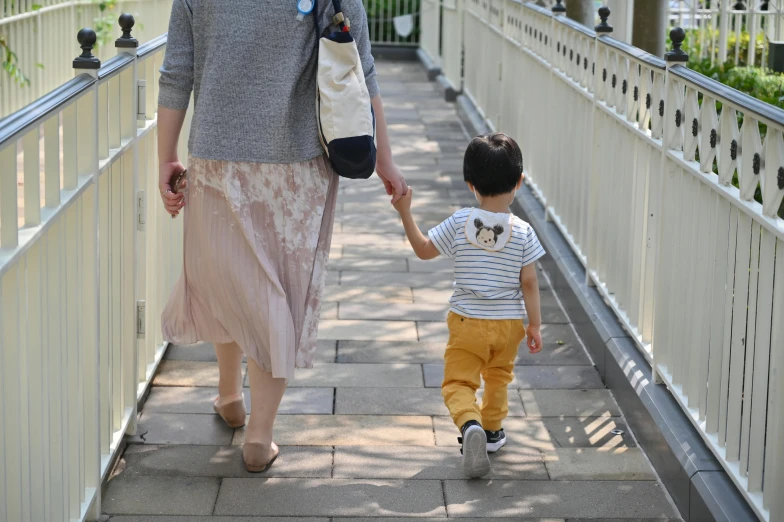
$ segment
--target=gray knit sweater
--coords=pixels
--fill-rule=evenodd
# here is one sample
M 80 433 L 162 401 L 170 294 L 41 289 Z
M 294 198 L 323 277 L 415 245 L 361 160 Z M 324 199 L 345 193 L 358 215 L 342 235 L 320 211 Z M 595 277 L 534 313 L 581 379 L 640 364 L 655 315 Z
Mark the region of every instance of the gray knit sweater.
M 324 153 L 318 138 L 315 105 L 317 56 L 315 51 L 316 37 L 313 12 L 302 21 L 297 20 L 296 0 L 173 0 L 165 58 L 161 68 L 159 106 L 186 110 L 193 90 L 195 104 L 188 149 L 193 156 L 208 159 L 270 163 L 290 163 L 311 159 Z M 365 12 L 361 0 L 342 0 L 342 7 L 351 24 L 351 32 L 357 43 L 370 96 L 374 97 L 378 92 Z M 318 0 L 319 28 L 325 28 L 334 13 L 331 0 Z

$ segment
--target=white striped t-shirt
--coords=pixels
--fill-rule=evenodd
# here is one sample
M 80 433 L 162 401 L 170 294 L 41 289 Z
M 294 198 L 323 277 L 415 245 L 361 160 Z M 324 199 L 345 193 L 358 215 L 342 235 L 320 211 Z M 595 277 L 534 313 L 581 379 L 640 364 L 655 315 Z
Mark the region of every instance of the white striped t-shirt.
M 455 259 L 454 268 L 455 275 L 454 292 L 450 300 L 451 311 L 466 317 L 486 319 L 522 319 L 526 314 L 520 280 L 521 269 L 546 254 L 531 225 L 512 214 L 495 213 L 473 208 L 463 208 L 428 232 L 430 239 L 442 255 Z

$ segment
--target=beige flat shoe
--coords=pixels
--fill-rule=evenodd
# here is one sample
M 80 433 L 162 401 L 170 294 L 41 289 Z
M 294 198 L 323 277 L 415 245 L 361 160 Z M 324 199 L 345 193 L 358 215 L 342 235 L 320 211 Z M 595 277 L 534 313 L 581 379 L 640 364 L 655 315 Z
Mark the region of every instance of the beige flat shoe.
M 243 446 L 243 458 L 245 465 L 247 471 L 254 473 L 259 473 L 267 471 L 272 465 L 279 454 L 279 447 L 273 442 L 269 445 L 258 443 L 245 443 Z
M 219 398 L 214 401 L 214 411 L 223 418 L 229 427 L 234 428 L 240 428 L 244 426 L 246 422 L 246 411 L 243 397 L 229 403 L 219 406 L 218 405 Z

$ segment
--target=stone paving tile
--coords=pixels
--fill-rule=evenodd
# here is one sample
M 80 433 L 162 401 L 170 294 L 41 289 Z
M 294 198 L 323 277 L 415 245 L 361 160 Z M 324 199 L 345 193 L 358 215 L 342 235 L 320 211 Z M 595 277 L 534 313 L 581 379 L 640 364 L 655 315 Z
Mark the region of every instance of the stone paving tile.
M 422 416 L 383 416 L 339 415 L 323 416 L 290 415 L 277 417 L 273 434 L 278 445 L 309 446 L 402 445 L 421 446 L 434 446 L 434 438 L 431 418 Z M 244 429 L 237 429 L 232 444 L 241 445 L 244 440 Z
M 109 480 L 101 499 L 103 512 L 111 514 L 138 515 L 211 515 L 219 492 L 220 480 L 216 478 L 196 477 L 156 477 L 125 474 Z
M 165 360 L 184 360 L 189 361 L 216 362 L 217 360 L 215 353 L 215 349 L 212 343 L 199 343 L 190 345 L 173 345 L 168 348 L 164 357 Z
M 238 446 L 206 446 L 184 445 L 154 446 L 150 445 L 130 445 L 123 456 L 124 474 L 166 476 L 212 477 L 257 477 L 258 475 L 246 471 L 242 457 L 242 448 Z M 283 448 L 281 456 L 269 470 L 265 472 L 265 476 L 279 476 L 293 478 L 327 478 L 331 476 L 333 459 L 332 448 L 325 446 L 295 447 L 288 446 Z
M 674 511 L 660 485 L 655 482 L 577 481 L 475 481 L 446 481 L 445 492 L 449 517 L 519 517 L 530 516 L 579 517 L 598 518 L 603 517 L 650 518 L 674 516 Z
M 352 478 L 413 479 L 464 480 L 461 464 L 461 455 L 455 447 L 441 447 L 361 446 L 335 448 L 334 478 Z M 548 480 L 548 475 L 540 455 L 501 451 L 491 456 L 493 468 L 491 477 L 521 480 Z
M 303 369 L 296 371 L 294 379 L 289 382 L 289 387 L 322 387 L 332 388 L 336 387 L 385 388 L 423 388 L 423 382 L 420 365 L 410 364 L 333 364 L 325 363 L 316 365 L 311 369 Z
M 552 438 L 559 447 L 582 447 L 603 448 L 607 450 L 623 447 L 635 447 L 636 443 L 631 435 L 627 426 L 622 418 L 604 417 L 581 419 L 573 417 L 555 418 L 541 418 Z M 613 434 L 613 430 L 621 430 L 622 434 Z
M 326 302 L 321 304 L 320 312 L 319 316 L 319 320 L 336 319 L 338 318 L 338 307 L 337 303 L 333 302 Z
M 192 345 L 173 345 L 168 348 L 164 357 L 165 360 L 212 362 L 217 362 L 214 346 L 210 343 L 199 343 Z M 335 348 L 335 341 L 319 341 L 316 353 L 316 360 L 320 360 L 334 362 Z M 323 313 L 325 308 L 329 308 L 329 304 L 322 304 L 322 317 L 326 318 Z M 330 348 L 333 354 L 328 354 Z M 334 314 L 337 313 L 335 308 Z
M 328 272 L 325 278 L 325 284 L 329 285 L 338 284 L 339 284 L 340 273 L 336 272 L 330 272 L 332 271 Z
M 460 522 L 510 522 L 514 521 L 527 522 L 569 522 L 561 518 L 522 518 L 518 517 L 512 518 L 502 518 L 496 517 L 491 519 L 487 518 L 461 518 Z M 333 518 L 331 522 L 399 522 L 400 518 Z M 428 522 L 432 520 L 431 518 L 405 518 L 406 522 Z M 601 521 L 594 520 L 591 522 L 614 522 L 602 519 Z M 578 522 L 587 522 L 585 519 Z M 645 522 L 655 522 L 653 521 L 642 521 Z
M 403 258 L 383 259 L 375 259 L 359 258 L 343 257 L 340 259 L 329 262 L 329 270 L 344 271 L 369 271 L 392 272 L 408 272 L 408 264 L 407 259 Z
M 403 415 L 448 415 L 449 413 L 444 404 L 440 389 L 430 388 L 397 388 L 393 389 L 375 388 L 337 388 L 335 414 Z M 519 417 L 525 416 L 522 404 L 517 394 L 511 393 L 509 397 L 509 415 Z M 481 391 L 478 397 L 481 403 Z
M 598 390 L 519 390 L 527 416 L 532 418 L 539 417 L 580 417 L 578 418 L 620 416 L 621 412 L 610 391 L 605 389 Z
M 129 437 L 129 443 L 148 444 L 180 444 L 203 445 L 230 445 L 234 430 L 228 427 L 224 421 L 216 415 L 155 413 L 151 412 L 143 412 L 140 418 L 136 435 Z
M 214 387 L 218 387 L 218 368 L 217 363 L 196 361 L 176 361 L 162 361 L 157 374 L 153 381 L 153 385 L 158 386 L 183 386 Z
M 419 303 L 448 303 L 454 291 L 452 287 L 448 288 L 435 289 L 431 288 L 416 288 L 412 289 L 414 302 Z M 413 264 L 412 266 L 412 272 L 413 270 Z
M 413 251 L 408 244 L 398 245 L 396 242 L 395 244 L 377 245 L 371 248 L 366 246 L 350 245 L 343 246 L 342 251 L 344 256 L 348 256 L 372 258 L 379 258 L 410 257 L 414 255 Z
M 438 363 L 443 361 L 445 349 L 445 343 L 439 342 L 395 342 L 373 341 L 339 341 L 337 362 L 342 363 Z
M 586 366 L 592 364 L 582 344 L 570 324 L 543 324 L 541 330 L 543 345 L 542 351 L 536 354 L 531 354 L 525 341 L 521 343 L 516 362 L 520 365 L 569 365 Z
M 541 456 L 541 452 L 551 452 L 556 449 L 556 445 L 549 432 L 541 419 L 533 419 L 508 417 L 503 424 L 508 444 L 500 451 L 507 452 Z M 437 446 L 445 446 L 460 447 L 456 439 L 461 433 L 449 417 L 434 417 L 433 421 Z
M 404 244 L 405 235 L 402 231 L 398 234 L 383 234 L 373 233 L 349 234 L 333 233 L 332 240 L 333 244 L 367 246 Z
M 509 386 L 510 389 L 601 389 L 605 387 L 593 366 L 515 366 L 514 370 L 515 378 Z M 444 378 L 444 371 L 443 364 L 424 364 L 425 387 L 440 387 Z
M 365 302 L 380 301 L 392 303 L 402 302 L 405 303 L 413 303 L 412 289 L 398 286 L 397 287 L 383 286 L 376 287 L 360 286 L 347 286 L 329 285 L 325 287 L 323 302 L 348 302 L 352 301 Z
M 169 516 L 155 516 L 145 515 L 141 517 L 120 515 L 111 517 L 108 522 L 330 522 L 330 518 L 292 517 L 223 517 L 201 516 L 186 516 L 182 517 L 177 515 Z
M 609 451 L 586 448 L 558 448 L 553 452 L 543 454 L 545 464 L 551 480 L 656 480 L 656 475 L 642 452 L 639 448 L 620 448 Z
M 454 268 L 454 259 L 440 257 L 430 260 L 423 260 L 416 258 L 409 260 L 409 270 L 412 272 L 425 272 L 429 273 L 436 272 L 446 272 L 452 275 Z M 444 302 L 448 302 L 448 299 L 451 295 L 451 291 L 447 298 Z
M 218 388 L 173 387 L 153 387 L 143 409 L 145 413 L 214 414 L 213 403 L 218 394 Z M 332 414 L 334 391 L 330 388 L 299 388 L 293 387 L 288 389 L 282 400 L 279 410 L 279 414 Z M 250 390 L 244 389 L 246 407 L 249 412 L 250 404 Z
M 451 288 L 453 281 L 453 274 L 449 273 L 415 273 L 381 272 L 343 271 L 341 274 L 340 285 L 345 286 L 355 285 L 366 286 L 402 286 L 412 288 L 419 288 L 423 287 L 434 288 Z
M 147 516 L 112 516 L 107 522 L 330 522 L 330 518 L 294 517 L 245 517 L 241 516 L 237 517 L 232 516 L 226 517 L 220 516 L 216 517 L 212 516 Z
M 419 341 L 440 343 L 445 347 L 449 337 L 449 333 L 446 321 L 428 322 L 420 321 L 416 323 L 417 334 Z
M 417 341 L 417 332 L 415 323 L 410 321 L 374 321 L 352 320 L 325 320 L 320 322 L 318 332 L 318 339 L 339 340 L 369 340 L 392 341 Z
M 356 516 L 360 515 L 402 517 L 414 516 L 427 517 L 444 517 L 446 513 L 440 481 L 409 481 L 293 479 L 271 478 L 267 479 L 223 479 L 214 514 L 228 515 L 307 516 Z
M 353 303 L 340 303 L 338 317 L 343 320 L 355 320 L 359 319 L 378 320 L 428 321 L 445 321 L 449 307 L 448 303 L 440 304 L 433 303 L 405 304 L 401 303 L 367 302 L 363 303 L 355 302 Z

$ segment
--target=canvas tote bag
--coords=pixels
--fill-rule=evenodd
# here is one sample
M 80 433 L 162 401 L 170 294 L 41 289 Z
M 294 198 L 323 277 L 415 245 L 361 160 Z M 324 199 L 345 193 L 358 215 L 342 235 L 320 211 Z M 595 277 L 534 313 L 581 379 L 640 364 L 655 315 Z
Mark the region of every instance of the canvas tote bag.
M 327 27 L 322 35 L 318 22 L 318 8 L 315 2 L 315 19 L 318 59 L 316 105 L 320 140 L 333 167 L 339 176 L 354 179 L 368 179 L 375 170 L 376 158 L 375 131 L 375 117 L 372 107 L 357 46 L 350 32 L 349 20 L 344 17 L 340 0 L 331 0 L 336 14 L 331 18 L 340 31 L 330 33 Z

